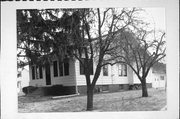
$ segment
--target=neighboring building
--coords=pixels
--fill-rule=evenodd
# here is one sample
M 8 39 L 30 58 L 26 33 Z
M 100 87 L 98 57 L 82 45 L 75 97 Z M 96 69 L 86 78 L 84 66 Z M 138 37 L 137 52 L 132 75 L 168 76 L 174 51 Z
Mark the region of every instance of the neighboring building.
M 77 90 L 74 92 L 82 93 L 86 93 L 86 80 L 84 74 L 84 70 L 78 60 L 74 59 L 70 59 L 65 61 L 67 62 L 61 63 L 57 60 L 55 60 L 50 64 L 43 67 L 34 65 L 30 66 L 30 72 L 29 70 L 30 76 L 30 86 L 43 87 L 49 87 L 55 85 L 63 85 L 64 87 L 68 87 L 72 89 L 73 90 Z M 140 82 L 136 75 L 133 72 L 129 67 L 123 64 L 118 64 L 111 66 L 112 65 L 107 65 L 103 67 L 100 75 L 98 80 L 96 84 L 96 89 L 103 91 L 107 91 L 105 90 L 112 91 L 123 90 L 127 90 L 129 89 L 129 85 L 134 84 L 140 84 Z M 148 87 L 159 87 L 154 85 L 154 77 L 158 76 L 159 72 L 155 73 L 153 71 L 155 70 L 150 70 L 149 75 L 148 73 L 147 81 Z M 92 77 L 93 75 L 96 67 L 95 63 L 92 63 L 93 67 L 93 70 L 91 71 Z
M 27 66 L 25 67 L 19 71 L 18 72 L 17 85 L 17 89 L 18 93 L 21 92 L 22 92 L 22 88 L 25 87 L 29 86 L 30 81 L 29 76 L 30 75 L 29 72 L 29 66 Z
M 166 65 L 162 63 L 156 63 L 153 67 L 152 69 L 154 70 L 152 70 L 153 78 L 152 78 L 153 80 L 152 83 L 153 81 L 152 85 L 155 89 L 156 88 L 164 87 L 162 88 L 166 87 L 167 80 L 166 73 Z

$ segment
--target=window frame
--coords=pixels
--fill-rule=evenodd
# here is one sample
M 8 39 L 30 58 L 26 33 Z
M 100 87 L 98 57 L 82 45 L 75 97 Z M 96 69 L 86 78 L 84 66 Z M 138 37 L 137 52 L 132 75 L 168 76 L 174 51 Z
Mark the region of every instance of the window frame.
M 32 64 L 31 69 L 32 73 L 31 71 L 32 80 L 36 80 L 43 79 L 43 67 L 41 66 L 33 65 Z
M 58 77 L 58 62 L 57 61 L 53 61 L 53 75 L 54 77 Z
M 39 66 L 39 78 L 42 79 L 43 79 L 43 67 L 41 66 Z
M 59 71 L 59 77 L 65 76 L 64 75 L 64 66 L 63 65 L 64 63 L 59 61 L 58 65 L 59 63 L 59 69 L 58 67 Z
M 127 76 L 127 65 L 122 63 L 121 63 L 119 64 L 118 65 L 118 76 L 120 77 Z
M 63 63 L 63 65 L 64 69 L 63 67 L 64 71 L 62 72 L 64 72 L 64 76 L 68 76 L 69 74 L 69 59 L 68 61 Z M 66 68 L 66 66 L 67 66 L 67 67 Z
M 110 67 L 108 65 L 104 65 L 103 68 L 103 76 L 108 76 L 109 74 L 108 70 L 109 71 L 108 69 Z
M 32 80 L 35 80 L 36 78 L 36 72 L 35 74 L 36 70 L 35 72 L 35 66 L 32 66 L 31 68 L 32 74 L 31 72 L 32 76 Z
M 69 76 L 70 74 L 70 69 L 69 71 L 70 67 L 69 59 L 63 62 L 59 61 L 58 60 L 57 66 L 58 64 L 57 69 L 57 71 L 58 77 Z M 53 71 L 53 73 L 54 73 L 54 72 Z
M 37 80 L 41 78 L 39 78 L 40 75 L 39 68 L 40 67 L 36 66 L 35 71 L 35 75 Z

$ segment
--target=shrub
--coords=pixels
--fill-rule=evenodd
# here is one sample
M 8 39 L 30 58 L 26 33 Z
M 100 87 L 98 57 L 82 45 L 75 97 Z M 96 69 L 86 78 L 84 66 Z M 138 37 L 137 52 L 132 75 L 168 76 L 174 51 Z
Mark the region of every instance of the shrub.
M 26 94 L 28 94 L 34 92 L 37 88 L 38 87 L 30 86 L 26 86 L 28 87 L 23 87 L 22 91 Z
M 142 88 L 141 84 L 132 84 L 134 85 L 129 85 L 129 90 L 140 90 Z

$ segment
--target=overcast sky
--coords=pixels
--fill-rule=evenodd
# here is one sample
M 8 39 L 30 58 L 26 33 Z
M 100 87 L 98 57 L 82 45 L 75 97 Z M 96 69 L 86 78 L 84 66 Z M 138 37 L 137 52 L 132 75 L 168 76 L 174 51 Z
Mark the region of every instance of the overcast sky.
M 145 17 L 147 14 L 147 18 L 148 17 L 150 21 L 154 28 L 154 26 L 155 26 L 155 29 L 158 30 L 160 29 L 165 31 L 166 27 L 165 26 L 165 8 L 142 8 L 146 10 L 146 12 Z M 152 24 L 156 24 L 154 25 Z

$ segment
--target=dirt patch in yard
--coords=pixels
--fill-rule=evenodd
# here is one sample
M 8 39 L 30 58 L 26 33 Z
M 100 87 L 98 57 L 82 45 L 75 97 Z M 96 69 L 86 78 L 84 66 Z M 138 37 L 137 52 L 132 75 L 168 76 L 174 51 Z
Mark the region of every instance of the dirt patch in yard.
M 148 89 L 149 97 L 141 97 L 141 90 L 131 91 L 119 92 L 111 93 L 107 93 L 95 94 L 94 97 L 94 107 L 95 111 L 123 111 L 154 111 L 161 110 L 166 104 L 166 95 L 165 90 L 161 89 Z M 50 97 L 28 97 L 24 96 L 18 97 L 18 106 L 19 112 L 77 112 L 86 111 L 86 96 L 80 96 L 71 97 L 67 98 L 53 99 Z

